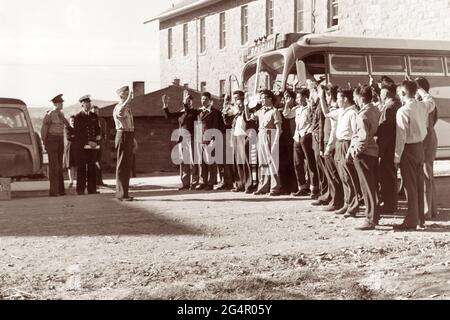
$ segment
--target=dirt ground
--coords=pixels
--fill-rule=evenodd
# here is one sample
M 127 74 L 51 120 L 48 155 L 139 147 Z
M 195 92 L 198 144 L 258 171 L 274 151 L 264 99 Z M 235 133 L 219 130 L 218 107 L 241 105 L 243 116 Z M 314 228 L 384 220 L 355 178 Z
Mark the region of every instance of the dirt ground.
M 48 199 L 43 192 L 16 192 L 12 201 L 0 203 L 0 299 L 450 299 L 450 178 L 439 178 L 436 183 L 439 194 L 439 218 L 428 222 L 426 231 L 401 233 L 392 231 L 391 225 L 402 221 L 405 209 L 396 216 L 384 217 L 377 231 L 359 232 L 353 229 L 363 222 L 362 218 L 346 220 L 331 213 L 325 213 L 311 206 L 311 201 L 305 199 L 258 197 L 241 194 L 219 193 L 178 192 L 172 188 L 178 181 L 174 176 L 172 185 L 155 185 L 152 179 L 134 186 L 133 194 L 138 201 L 131 203 L 120 203 L 113 199 L 112 190 L 103 189 L 102 194 L 82 197 L 71 195 L 62 198 Z

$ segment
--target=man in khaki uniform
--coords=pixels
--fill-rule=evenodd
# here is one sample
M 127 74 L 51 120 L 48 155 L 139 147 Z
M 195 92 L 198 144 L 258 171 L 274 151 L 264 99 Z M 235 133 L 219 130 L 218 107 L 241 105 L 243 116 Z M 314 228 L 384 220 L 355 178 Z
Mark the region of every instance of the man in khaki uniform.
M 49 164 L 49 173 L 50 189 L 49 196 L 54 197 L 66 195 L 65 194 L 63 171 L 64 138 L 64 128 L 68 125 L 68 121 L 65 118 L 62 112 L 64 100 L 62 98 L 62 93 L 51 100 L 55 106 L 52 110 L 48 111 L 44 118 L 41 133 L 41 137 L 47 151 Z

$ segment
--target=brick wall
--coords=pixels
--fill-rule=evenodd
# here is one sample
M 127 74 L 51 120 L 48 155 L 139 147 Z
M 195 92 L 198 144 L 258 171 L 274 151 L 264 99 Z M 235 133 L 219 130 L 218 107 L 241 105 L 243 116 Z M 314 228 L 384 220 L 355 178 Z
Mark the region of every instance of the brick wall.
M 227 80 L 230 74 L 234 74 L 239 78 L 243 66 L 242 53 L 246 46 L 241 46 L 240 18 L 242 5 L 249 5 L 249 44 L 266 33 L 265 0 L 227 0 L 207 8 L 160 23 L 161 77 L 162 87 L 170 84 L 174 78 L 179 78 L 182 84 L 188 83 L 191 88 L 200 89 L 200 82 L 207 82 L 207 90 L 218 96 L 220 80 Z M 398 1 L 386 0 L 339 0 L 339 27 L 328 29 L 328 17 L 327 0 L 315 0 L 316 4 L 314 29 L 316 33 L 333 32 L 337 34 L 385 37 L 399 37 L 450 40 L 450 0 L 402 0 Z M 294 0 L 274 0 L 274 33 L 290 33 L 295 31 Z M 196 19 L 204 16 L 206 20 L 206 53 L 197 55 L 198 47 L 198 23 Z M 219 16 L 220 12 L 226 12 L 227 28 L 227 46 L 224 50 L 219 50 Z M 305 0 L 305 32 L 313 32 L 312 6 L 313 0 Z M 189 56 L 183 56 L 183 23 L 189 24 Z M 173 58 L 169 60 L 167 45 L 168 27 L 173 29 Z

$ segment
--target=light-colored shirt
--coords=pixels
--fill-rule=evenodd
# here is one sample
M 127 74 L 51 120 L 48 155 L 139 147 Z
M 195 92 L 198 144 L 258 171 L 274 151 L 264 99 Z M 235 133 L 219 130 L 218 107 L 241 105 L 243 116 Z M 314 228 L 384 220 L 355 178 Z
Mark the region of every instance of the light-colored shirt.
M 358 111 L 357 112 L 356 106 L 352 106 L 345 109 L 341 108 L 335 110 L 328 113 L 326 116 L 336 121 L 337 121 L 336 130 L 336 140 L 344 140 L 349 141 L 352 139 L 353 135 L 356 130 L 356 119 Z
M 291 109 L 283 111 L 283 114 L 286 119 L 291 119 L 295 118 L 296 127 L 293 139 L 298 143 L 300 142 L 300 139 L 307 135 L 310 131 L 311 127 L 310 116 L 310 109 L 308 105 L 304 106 L 297 106 Z
M 257 111 L 254 115 L 258 120 L 259 125 L 259 129 L 260 131 L 265 130 L 273 130 L 277 129 L 276 125 L 282 123 L 282 119 L 281 115 L 277 109 L 273 107 L 263 107 L 263 108 Z
M 435 108 L 435 102 L 430 94 L 425 94 L 423 97 L 423 101 L 418 101 L 411 98 L 407 98 L 405 105 L 398 110 L 396 118 L 397 127 L 396 134 L 396 144 L 394 157 L 396 163 L 399 163 L 404 150 L 405 144 L 413 144 L 423 142 L 427 135 L 427 131 L 429 115 Z
M 240 113 L 242 114 L 236 116 L 235 124 L 234 128 L 233 135 L 237 137 L 242 136 L 247 136 L 246 129 L 246 123 L 244 117 L 244 113 Z
M 120 102 L 122 103 L 118 103 L 114 109 L 113 113 L 113 117 L 115 122 L 116 130 L 130 131 L 134 131 L 134 121 L 130 106 L 130 102 L 126 103 Z
M 370 103 L 363 106 L 359 112 L 356 119 L 356 130 L 352 138 L 350 149 L 355 151 L 357 156 L 362 154 L 378 158 L 379 153 L 378 150 L 378 145 L 375 139 L 378 129 L 380 116 L 381 114 L 377 106 Z
M 337 120 L 336 120 L 332 118 L 328 118 L 330 121 L 330 125 L 331 127 L 329 139 L 327 145 L 325 149 L 325 151 L 329 152 L 335 149 L 337 139 L 336 135 L 337 125 Z M 332 112 L 339 109 L 338 108 L 334 106 L 330 108 L 330 112 Z

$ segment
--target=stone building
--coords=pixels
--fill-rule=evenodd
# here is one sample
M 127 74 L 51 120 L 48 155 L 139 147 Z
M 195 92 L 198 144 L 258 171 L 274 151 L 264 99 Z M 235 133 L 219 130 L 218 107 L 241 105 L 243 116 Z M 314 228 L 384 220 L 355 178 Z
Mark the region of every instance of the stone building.
M 229 82 L 234 87 L 238 85 L 235 79 L 239 80 L 246 53 L 253 44 L 255 39 L 274 34 L 305 33 L 332 33 L 344 35 L 433 39 L 450 39 L 450 0 L 402 0 L 398 1 L 386 0 L 373 0 L 367 1 L 351 0 L 185 0 L 147 22 L 160 21 L 160 52 L 161 83 L 163 87 L 171 83 L 174 78 L 179 79 L 181 84 L 200 90 L 207 90 L 216 95 L 225 93 Z

